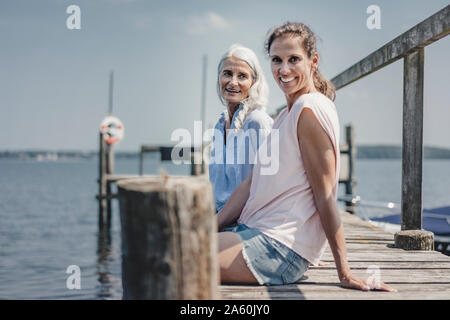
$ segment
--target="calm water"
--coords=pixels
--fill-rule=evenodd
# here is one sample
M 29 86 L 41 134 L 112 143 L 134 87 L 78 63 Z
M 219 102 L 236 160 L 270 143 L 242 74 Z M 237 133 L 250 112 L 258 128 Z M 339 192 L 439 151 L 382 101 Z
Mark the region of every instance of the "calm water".
M 97 191 L 97 161 L 35 162 L 2 160 L 0 167 L 0 299 L 121 299 L 122 294 L 121 279 L 120 228 L 117 203 L 114 204 L 111 237 L 99 235 L 97 228 L 97 203 L 94 197 Z M 400 202 L 401 170 L 401 162 L 397 160 L 359 160 L 356 167 L 357 182 L 356 191 L 364 199 L 376 201 L 389 201 Z M 439 206 L 450 205 L 450 161 L 429 160 L 424 162 L 423 195 L 424 207 L 429 208 Z M 168 174 L 187 174 L 190 168 L 158 163 L 155 159 L 146 159 L 144 169 L 145 173 L 156 173 L 161 165 Z M 69 265 L 79 265 L 81 272 L 81 290 L 69 290 L 66 286 L 67 277 L 66 270 Z M 116 173 L 137 173 L 138 161 L 133 159 L 116 160 Z M 368 214 L 367 210 L 361 214 Z

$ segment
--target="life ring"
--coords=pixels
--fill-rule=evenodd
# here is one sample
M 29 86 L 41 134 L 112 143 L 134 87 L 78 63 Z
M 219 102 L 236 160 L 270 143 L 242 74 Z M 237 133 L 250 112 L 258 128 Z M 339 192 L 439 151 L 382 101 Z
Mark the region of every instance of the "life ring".
M 107 116 L 102 122 L 100 128 L 100 130 L 103 134 L 105 142 L 109 145 L 111 145 L 117 143 L 122 140 L 122 139 L 124 135 L 124 127 L 121 121 L 117 117 L 113 116 Z

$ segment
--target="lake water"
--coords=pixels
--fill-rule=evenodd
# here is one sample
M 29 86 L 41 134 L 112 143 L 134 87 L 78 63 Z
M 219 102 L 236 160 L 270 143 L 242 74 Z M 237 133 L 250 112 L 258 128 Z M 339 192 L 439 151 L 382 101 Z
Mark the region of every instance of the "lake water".
M 0 160 L 0 299 L 122 299 L 121 276 L 120 227 L 118 204 L 114 200 L 112 225 L 110 237 L 98 233 L 98 209 L 95 197 L 98 187 L 96 181 L 98 174 L 98 164 L 96 160 L 44 162 Z M 358 160 L 356 164 L 356 175 L 358 183 L 355 189 L 363 200 L 400 202 L 401 194 L 401 160 Z M 423 203 L 425 208 L 450 205 L 450 160 L 425 160 L 423 171 Z M 161 166 L 168 174 L 186 174 L 190 171 L 188 166 L 181 167 L 166 163 L 162 164 L 150 156 L 145 160 L 144 174 L 156 174 Z M 81 290 L 69 290 L 66 285 L 66 280 L 70 275 L 65 272 L 70 265 L 80 266 L 81 276 Z M 115 173 L 138 174 L 138 161 L 135 159 L 117 159 Z M 364 210 L 356 214 L 365 215 L 375 215 L 389 213 L 378 210 Z

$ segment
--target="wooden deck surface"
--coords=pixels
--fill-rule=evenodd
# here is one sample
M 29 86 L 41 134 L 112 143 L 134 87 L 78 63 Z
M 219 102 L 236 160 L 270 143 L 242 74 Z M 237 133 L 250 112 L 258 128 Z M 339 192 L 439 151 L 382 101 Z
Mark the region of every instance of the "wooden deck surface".
M 238 285 L 220 285 L 221 298 L 225 300 L 236 299 L 372 299 L 384 299 L 389 300 L 402 299 L 450 299 L 450 257 L 436 251 L 406 251 L 394 247 L 394 235 L 373 226 L 357 217 L 342 211 L 347 247 L 347 257 L 353 273 L 358 276 L 368 278 L 372 273 L 367 272 L 368 266 L 377 266 L 380 271 L 380 280 L 399 290 L 392 293 L 376 291 L 364 292 L 340 287 L 332 254 L 328 246 L 321 260 L 328 263 L 328 265 L 310 268 L 299 283 L 289 285 L 273 286 Z

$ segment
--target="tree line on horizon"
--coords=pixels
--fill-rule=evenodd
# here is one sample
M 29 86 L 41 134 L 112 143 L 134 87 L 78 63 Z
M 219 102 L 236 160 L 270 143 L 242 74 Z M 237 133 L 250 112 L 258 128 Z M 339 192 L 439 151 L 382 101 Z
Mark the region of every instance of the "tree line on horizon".
M 0 151 L 0 158 L 13 159 L 39 159 L 43 160 L 78 159 L 90 159 L 98 157 L 98 151 L 60 151 L 38 150 L 23 150 L 19 151 Z M 356 155 L 357 159 L 402 159 L 402 146 L 394 145 L 357 145 L 356 150 Z M 424 159 L 450 159 L 450 149 L 445 148 L 424 146 Z M 139 156 L 139 152 L 127 151 L 116 151 L 115 154 L 116 158 L 136 158 Z

